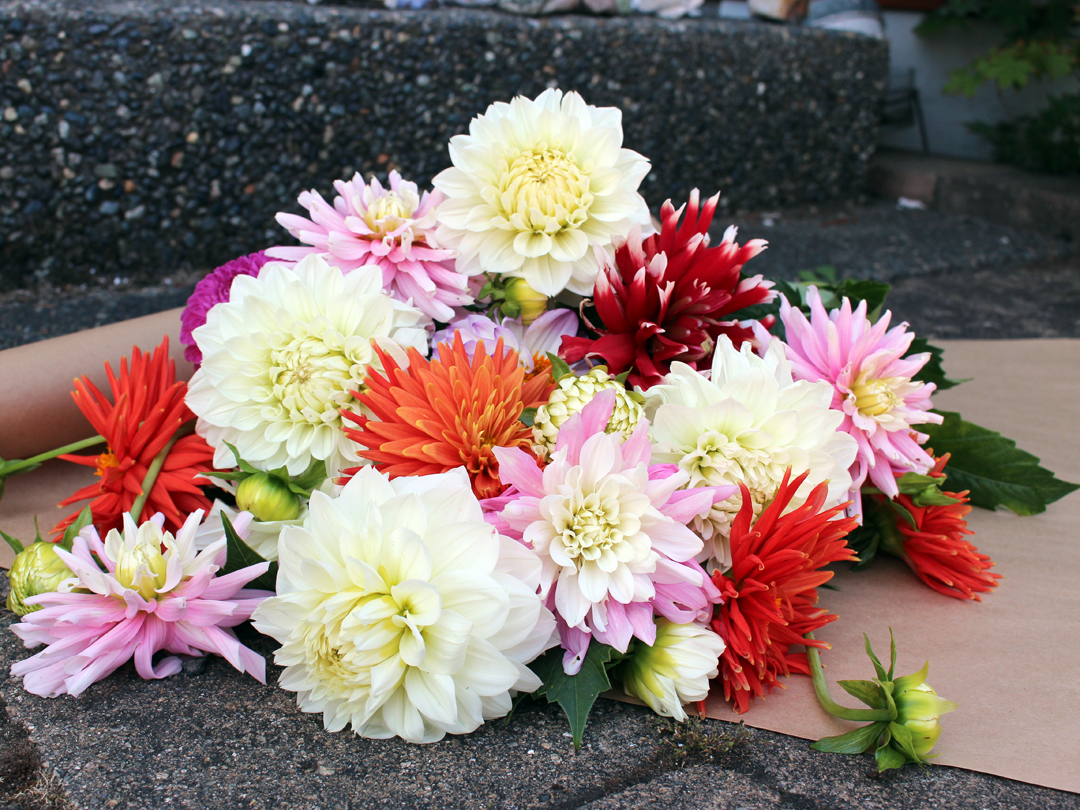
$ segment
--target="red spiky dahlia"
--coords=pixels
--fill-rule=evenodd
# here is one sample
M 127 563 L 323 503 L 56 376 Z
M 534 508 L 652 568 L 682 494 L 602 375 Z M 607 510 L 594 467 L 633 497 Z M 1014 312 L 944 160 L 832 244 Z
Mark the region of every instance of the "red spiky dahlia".
M 531 452 L 532 430 L 518 420 L 525 408 L 543 406 L 555 384 L 549 372 L 528 379 L 515 351 L 505 348 L 501 337 L 489 355 L 483 341 L 478 342 L 470 358 L 458 331 L 452 345 L 441 343 L 435 359 L 424 359 L 413 347 L 408 350 L 409 365 L 404 369 L 375 345 L 386 375 L 371 371 L 365 380 L 365 391 L 353 393 L 359 403 L 375 415 L 375 419 L 342 410 L 343 417 L 358 427 L 344 427 L 347 436 L 363 447 L 356 452 L 391 477 L 434 474 L 465 466 L 478 498 L 497 497 L 505 488 L 498 476 L 493 447 L 519 447 Z M 355 474 L 360 467 L 343 470 L 345 479 Z
M 736 228 L 729 227 L 720 245 L 709 247 L 709 229 L 720 194 L 699 205 L 699 191 L 692 191 L 687 205 L 676 210 L 669 199 L 662 208 L 662 231 L 643 240 L 636 225 L 625 240 L 615 240 L 615 261 L 602 267 L 594 287 L 594 303 L 601 325 L 589 324 L 599 338 L 565 337 L 559 354 L 571 364 L 588 357 L 604 361 L 613 375 L 629 370 L 628 383 L 646 389 L 661 382 L 672 361 L 681 361 L 696 369 L 698 361 L 711 357 L 718 335 L 727 334 L 737 348 L 753 336 L 752 328 L 724 318 L 752 305 L 770 302 L 776 294 L 760 275 L 740 280 L 742 265 L 766 247 L 764 240 L 752 240 L 741 247 L 734 242 Z M 772 326 L 771 315 L 765 326 Z
M 742 506 L 732 525 L 730 538 L 732 565 L 726 572 L 715 571 L 712 582 L 721 590 L 724 602 L 716 607 L 712 627 L 728 645 L 720 658 L 720 671 L 726 699 L 733 701 L 736 714 L 746 712 L 752 699 L 769 693 L 779 684 L 778 677 L 793 672 L 810 673 L 806 653 L 789 653 L 792 644 L 828 648 L 828 643 L 804 638 L 808 632 L 814 632 L 838 617 L 817 606 L 817 588 L 832 578 L 834 572 L 822 570 L 828 563 L 856 558 L 845 542 L 846 535 L 858 524 L 854 518 L 833 519 L 844 511 L 844 505 L 821 511 L 828 495 L 827 481 L 817 486 L 802 505 L 784 514 L 807 472 L 793 480 L 789 469 L 772 503 L 753 521 L 753 502 L 743 485 Z

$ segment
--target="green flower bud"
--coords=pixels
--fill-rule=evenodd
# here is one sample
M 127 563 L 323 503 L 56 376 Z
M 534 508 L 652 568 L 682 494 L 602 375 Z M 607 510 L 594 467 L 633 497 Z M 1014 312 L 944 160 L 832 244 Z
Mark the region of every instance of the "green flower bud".
M 62 581 L 73 576 L 72 572 L 56 553 L 54 544 L 50 542 L 34 542 L 16 556 L 9 572 L 10 591 L 6 601 L 7 608 L 20 616 L 42 609 L 40 605 L 27 605 L 23 600 L 40 594 L 54 592 Z
M 508 308 L 504 306 L 504 312 L 509 317 L 518 317 L 510 313 L 515 307 L 524 325 L 528 326 L 547 310 L 548 297 L 530 287 L 523 278 L 512 278 L 506 284 L 504 291 L 505 301 L 514 305 Z
M 939 717 L 958 708 L 958 704 L 939 697 L 929 685 L 923 682 L 903 689 L 896 688 L 893 696 L 897 711 L 896 722 L 908 728 L 912 735 L 913 748 L 920 757 L 928 753 L 933 747 L 941 733 L 941 728 L 938 722 Z M 905 678 L 900 678 L 895 681 L 896 687 L 904 687 Z M 907 678 L 913 678 L 923 673 L 917 673 Z
M 290 490 L 289 486 L 279 478 L 260 472 L 247 477 L 237 486 L 236 495 L 237 506 L 240 510 L 249 512 L 260 522 L 294 520 L 299 514 L 302 506 L 300 497 Z
M 621 434 L 625 438 L 629 437 L 644 414 L 644 409 L 640 401 L 640 396 L 626 390 L 624 385 L 609 375 L 603 366 L 597 366 L 581 377 L 567 375 L 560 379 L 547 404 L 537 409 L 533 423 L 533 434 L 534 448 L 539 455 L 547 457 L 556 444 L 559 429 L 571 415 L 579 412 L 600 392 L 610 389 L 616 391 L 616 404 L 605 432 Z

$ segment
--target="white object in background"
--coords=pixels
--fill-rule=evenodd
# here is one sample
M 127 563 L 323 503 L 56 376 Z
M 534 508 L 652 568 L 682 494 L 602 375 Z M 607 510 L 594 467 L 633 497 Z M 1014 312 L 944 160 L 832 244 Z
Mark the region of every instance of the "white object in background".
M 880 39 L 884 38 L 883 20 L 876 0 L 811 0 L 806 20 L 806 26 L 832 30 L 853 32 Z
M 926 210 L 927 207 L 925 203 L 919 200 L 903 197 L 899 197 L 897 201 L 897 210 Z
M 745 0 L 721 0 L 718 11 L 719 18 L 736 19 L 751 19 L 751 14 L 749 8 Z

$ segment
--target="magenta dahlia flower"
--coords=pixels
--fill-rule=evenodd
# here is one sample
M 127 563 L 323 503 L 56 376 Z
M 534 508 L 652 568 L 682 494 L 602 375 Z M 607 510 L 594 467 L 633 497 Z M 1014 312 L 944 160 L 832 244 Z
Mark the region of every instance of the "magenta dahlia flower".
M 110 530 L 103 543 L 91 525 L 75 539 L 71 554 L 59 548 L 55 550 L 74 575 L 60 584 L 59 592 L 29 597 L 26 603 L 44 606 L 10 628 L 29 648 L 45 643 L 46 649 L 11 666 L 11 675 L 22 677 L 25 690 L 47 698 L 65 694 L 77 696 L 133 657 L 137 672 L 145 679 L 165 678 L 180 671 L 182 662 L 177 657 L 166 657 L 154 664 L 152 658 L 161 649 L 181 656 L 217 653 L 238 669 L 265 683 L 265 659 L 240 643 L 230 628 L 248 619 L 258 604 L 273 592 L 242 589 L 245 584 L 265 573 L 270 563 L 260 563 L 223 576 L 215 576 L 226 557 L 225 536 L 197 554 L 194 540 L 202 511 L 191 514 L 176 536 L 162 530 L 161 514 L 137 527 L 128 514 L 124 514 L 124 531 Z M 94 555 L 107 570 L 100 570 Z
M 733 486 L 682 489 L 690 475 L 670 465 L 652 465 L 647 420 L 642 419 L 629 439 L 604 432 L 615 404 L 615 391 L 603 391 L 562 425 L 549 465 L 542 468 L 534 456 L 518 448 L 494 448 L 502 482 L 513 486 L 499 497 L 484 502 L 490 524 L 536 551 L 542 562 L 540 594 L 558 620 L 564 654 L 564 670 L 569 674 L 577 673 L 592 638 L 625 652 L 633 636 L 651 645 L 655 639 L 654 613 L 680 623 L 707 619 L 720 594 L 695 559 L 704 544 L 686 525 L 738 490 Z
M 375 177 L 366 185 L 359 173 L 350 181 L 336 181 L 334 185 L 338 193 L 332 206 L 315 190 L 301 193 L 297 201 L 309 212 L 311 219 L 280 212 L 276 220 L 306 246 L 270 248 L 267 252 L 270 257 L 297 261 L 312 253 L 321 253 L 328 262 L 346 273 L 365 265 L 377 265 L 382 271 L 384 292 L 420 309 L 432 320 L 448 323 L 455 315 L 453 308 L 469 304 L 473 299 L 468 293 L 468 277 L 456 270 L 453 250 L 439 249 L 434 240 L 436 208 L 443 198 L 440 192 L 419 194 L 416 183 L 403 180 L 395 170 L 389 175 L 390 189 L 385 189 Z
M 216 304 L 228 301 L 232 282 L 238 275 L 257 276 L 262 266 L 272 260 L 264 251 L 239 257 L 217 268 L 198 282 L 181 315 L 180 342 L 185 346 L 184 357 L 197 366 L 202 363 L 202 355 L 192 335 L 193 330 L 205 324 L 209 310 Z
M 806 298 L 812 314 L 810 320 L 783 297 L 779 314 L 786 330 L 787 355 L 795 380 L 826 381 L 833 386 L 832 408 L 845 414 L 840 428 L 858 440 L 858 452 L 851 468 L 853 501 L 859 503 L 858 488 L 868 479 L 889 498 L 898 495 L 896 477 L 907 472 L 927 473 L 935 462 L 920 445 L 929 438 L 913 429 L 914 425 L 942 422 L 943 417 L 931 412 L 930 396 L 936 385 L 911 380 L 930 358 L 929 352 L 904 357 L 914 337 L 904 322 L 890 329 L 891 312 L 887 312 L 873 325 L 867 318 L 865 300 L 852 312 L 850 299 L 844 298 L 841 308 L 826 312 L 815 287 L 810 287 Z

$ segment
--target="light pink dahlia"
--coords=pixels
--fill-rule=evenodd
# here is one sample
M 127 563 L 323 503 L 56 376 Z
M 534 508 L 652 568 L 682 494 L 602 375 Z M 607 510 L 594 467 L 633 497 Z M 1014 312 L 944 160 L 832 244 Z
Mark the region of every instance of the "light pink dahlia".
M 179 672 L 182 664 L 177 657 L 166 657 L 154 664 L 152 658 L 160 650 L 182 655 L 217 653 L 238 669 L 265 683 L 265 659 L 240 643 L 230 628 L 245 621 L 270 591 L 242 589 L 247 583 L 265 573 L 270 563 L 257 564 L 220 577 L 215 575 L 226 559 L 225 536 L 197 554 L 194 539 L 203 512 L 197 511 L 190 515 L 175 537 L 162 529 L 163 519 L 160 514 L 136 528 L 129 514 L 124 514 L 124 531 L 110 530 L 103 543 L 91 525 L 75 539 L 71 554 L 57 547 L 56 552 L 73 573 L 56 591 L 28 598 L 26 603 L 44 606 L 10 628 L 29 647 L 48 645 L 44 650 L 11 666 L 11 674 L 22 677 L 25 690 L 41 696 L 80 695 L 90 684 L 102 679 L 133 657 L 137 672 L 145 679 L 164 678 Z M 100 570 L 94 555 L 107 570 Z
M 528 373 L 538 366 L 551 366 L 546 353 L 557 353 L 564 336 L 577 334 L 579 319 L 574 310 L 558 308 L 545 312 L 526 327 L 519 318 L 496 321 L 483 314 L 471 313 L 448 324 L 447 328 L 436 332 L 432 339 L 435 355 L 439 354 L 438 345 L 444 343 L 453 345 L 455 333 L 461 335 L 466 353 L 472 358 L 478 342 L 483 341 L 490 352 L 501 338 L 505 347 L 518 353 L 519 361 Z
M 338 193 L 332 206 L 315 190 L 302 192 L 297 199 L 312 218 L 285 213 L 277 213 L 277 221 L 306 246 L 291 247 L 279 246 L 266 251 L 270 257 L 297 261 L 313 253 L 323 254 L 326 261 L 347 273 L 365 265 L 377 265 L 382 273 L 384 290 L 393 297 L 417 307 L 433 320 L 449 322 L 455 315 L 452 307 L 473 303 L 468 291 L 468 277 L 455 269 L 454 251 L 439 248 L 434 241 L 436 208 L 443 198 L 441 192 L 419 194 L 416 183 L 403 180 L 396 171 L 391 171 L 389 191 L 374 178 L 366 185 L 358 173 L 350 181 L 337 181 L 333 184 Z
M 932 457 L 920 446 L 928 437 L 912 428 L 916 425 L 942 422 L 942 417 L 929 411 L 935 385 L 911 380 L 930 358 L 929 352 L 904 357 L 914 337 L 904 322 L 889 330 L 891 312 L 887 312 L 873 325 L 867 318 L 865 300 L 852 312 L 850 299 L 844 298 L 841 308 L 826 313 L 816 287 L 810 287 L 806 298 L 811 310 L 811 320 L 783 299 L 780 314 L 786 330 L 787 355 L 795 380 L 828 381 L 834 389 L 831 407 L 845 414 L 839 429 L 848 433 L 858 441 L 858 452 L 850 470 L 853 483 L 853 499 L 858 503 L 858 489 L 868 477 L 876 487 L 890 497 L 897 495 L 896 476 L 912 471 L 925 475 L 934 465 Z
M 502 482 L 513 486 L 501 496 L 484 502 L 491 524 L 536 551 L 542 562 L 540 596 L 556 615 L 564 650 L 564 670 L 569 674 L 577 673 L 592 638 L 625 652 L 633 636 L 651 645 L 655 639 L 654 612 L 679 623 L 707 619 L 720 594 L 694 558 L 702 549 L 702 540 L 685 525 L 737 491 L 731 486 L 682 489 L 690 475 L 669 465 L 652 465 L 647 420 L 642 419 L 629 439 L 604 432 L 615 404 L 615 391 L 603 391 L 562 425 L 549 465 L 543 468 L 531 454 L 516 448 L 494 448 Z

